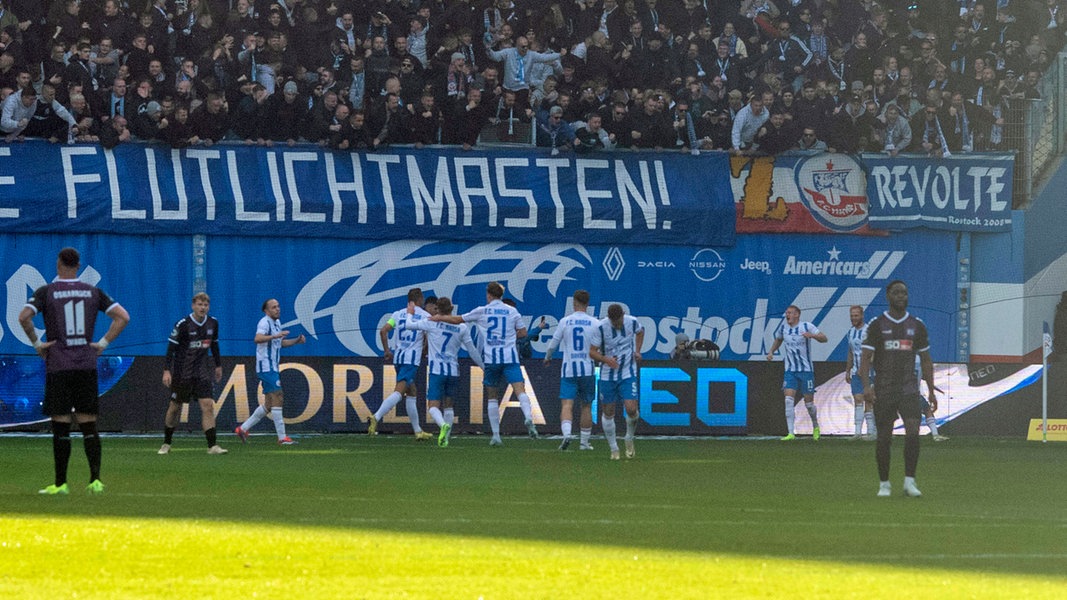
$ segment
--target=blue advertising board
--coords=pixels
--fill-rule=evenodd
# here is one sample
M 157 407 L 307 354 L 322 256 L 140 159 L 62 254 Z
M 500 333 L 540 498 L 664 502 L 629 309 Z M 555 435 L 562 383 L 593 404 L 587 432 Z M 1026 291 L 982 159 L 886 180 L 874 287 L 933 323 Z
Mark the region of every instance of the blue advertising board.
M 591 244 L 664 244 L 725 247 L 734 243 L 735 210 L 727 154 L 624 153 L 584 158 L 548 155 L 547 151 L 494 149 L 492 153 L 481 151 L 392 149 L 376 153 L 334 152 L 314 146 L 272 149 L 235 145 L 177 150 L 158 145 L 126 144 L 107 151 L 95 145 L 60 145 L 29 141 L 16 149 L 0 146 L 0 230 L 24 232 L 97 232 L 135 234 L 188 234 L 338 238 L 370 240 L 411 239 L 508 240 L 543 243 L 575 238 Z
M 867 172 L 867 196 L 870 214 L 868 220 L 871 227 L 882 229 L 902 229 L 920 227 L 945 230 L 987 232 L 1010 231 L 1012 221 L 1013 157 L 1009 155 L 963 155 L 937 159 L 865 154 L 862 159 Z
M 714 341 L 722 348 L 722 360 L 762 360 L 786 306 L 795 305 L 830 338 L 828 343 L 814 345 L 814 360 L 844 360 L 851 304 L 877 310 L 885 307 L 883 287 L 898 277 L 910 283 L 912 310 L 929 324 L 935 361 L 954 357 L 956 288 L 945 280 L 956 264 L 955 235 L 919 230 L 884 237 L 740 236 L 733 248 L 658 246 L 641 247 L 584 245 L 579 243 L 531 244 L 405 240 L 386 242 L 281 238 L 210 237 L 206 247 L 206 284 L 212 300 L 211 312 L 219 319 L 222 351 L 228 357 L 254 354 L 252 339 L 264 299 L 278 298 L 285 328 L 308 336 L 308 344 L 285 349 L 288 356 L 365 357 L 381 355 L 377 332 L 390 312 L 403 307 L 408 288 L 420 287 L 428 294 L 451 297 L 460 313 L 485 303 L 485 284 L 499 280 L 530 322 L 544 315 L 550 327 L 569 311 L 570 297 L 577 288 L 591 291 L 594 314 L 603 318 L 610 303 L 620 303 L 647 327 L 643 352 L 650 359 L 668 357 L 677 332 Z M 14 235 L 0 237 L 1 275 L 7 286 L 5 321 L 0 336 L 0 354 L 32 353 L 16 317 L 34 288 L 54 276 L 55 254 L 62 245 L 81 246 L 85 271 L 129 310 L 133 321 L 115 345 L 117 354 L 162 355 L 172 323 L 189 313 L 194 262 L 191 239 L 182 237 L 64 236 Z M 537 354 L 546 348 L 547 336 L 532 345 Z

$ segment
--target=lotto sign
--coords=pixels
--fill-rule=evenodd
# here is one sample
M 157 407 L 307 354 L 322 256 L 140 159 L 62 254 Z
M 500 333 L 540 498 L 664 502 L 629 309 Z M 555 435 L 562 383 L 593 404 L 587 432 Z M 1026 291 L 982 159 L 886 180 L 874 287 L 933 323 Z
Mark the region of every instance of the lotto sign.
M 1047 441 L 1063 441 L 1067 442 L 1067 419 L 1048 419 L 1047 423 Z M 1041 441 L 1046 438 L 1043 434 L 1044 428 L 1043 429 L 1042 419 L 1031 419 L 1027 435 L 1027 441 Z

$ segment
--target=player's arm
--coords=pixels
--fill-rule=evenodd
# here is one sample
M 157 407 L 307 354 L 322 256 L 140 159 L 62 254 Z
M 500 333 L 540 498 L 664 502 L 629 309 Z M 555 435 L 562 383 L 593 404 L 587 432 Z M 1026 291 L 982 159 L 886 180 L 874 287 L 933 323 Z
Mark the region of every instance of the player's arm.
M 635 363 L 642 361 L 641 348 L 643 347 L 643 343 L 645 331 L 643 327 L 642 327 L 635 332 L 635 346 L 633 356 Z
M 389 333 L 395 328 L 396 322 L 391 316 L 379 330 L 379 336 L 383 349 L 383 358 L 390 362 L 393 358 L 393 354 L 389 344 Z
M 603 355 L 598 346 L 592 346 L 589 351 L 590 358 L 595 362 L 604 364 L 614 369 L 618 369 L 618 362 L 614 357 L 610 357 Z
M 268 343 L 276 339 L 283 339 L 288 335 L 289 331 L 284 329 L 276 334 L 269 334 L 263 331 L 257 330 L 254 339 L 254 343 Z
M 466 319 L 464 318 L 468 315 L 442 315 L 438 314 L 430 317 L 430 321 L 443 322 L 456 325 L 464 323 L 465 321 L 476 320 L 476 318 Z
M 854 358 L 853 353 L 850 347 L 847 353 L 846 360 L 846 368 L 844 378 L 846 382 L 851 382 L 851 374 L 853 369 L 854 363 Z
M 548 346 L 545 351 L 544 363 L 548 364 L 554 353 L 561 343 L 565 328 L 562 326 L 557 326 L 556 330 L 553 334 Z
M 305 344 L 306 340 L 305 336 L 302 334 L 296 338 L 287 339 L 283 339 L 280 345 L 284 348 L 300 344 Z
M 860 365 L 858 373 L 862 384 L 864 401 L 871 402 L 872 404 L 876 401 L 874 388 L 870 383 L 870 379 L 871 367 L 873 359 L 874 348 L 863 345 L 861 352 L 861 356 Z
M 45 287 L 42 286 L 35 292 L 34 297 L 21 311 L 19 315 L 19 322 L 30 343 L 32 344 L 36 352 L 43 358 L 46 356 L 48 349 L 55 343 L 54 341 L 42 342 L 37 337 L 35 328 L 33 324 L 33 319 L 39 310 L 39 307 L 44 306 Z
M 461 339 L 463 348 L 466 350 L 472 359 L 479 367 L 484 369 L 484 360 L 476 345 L 474 343 L 469 328 L 464 328 Z
M 168 340 L 167 348 L 164 359 L 164 369 L 162 375 L 162 384 L 167 387 L 170 387 L 172 380 L 172 370 L 177 352 L 182 345 L 181 339 L 184 333 L 184 329 L 180 325 L 181 321 L 172 329 L 172 333 Z
M 928 390 L 928 400 L 932 412 L 936 412 L 938 408 L 938 404 L 936 396 L 936 389 L 934 385 L 934 374 L 933 363 L 928 350 L 920 351 L 920 362 L 923 380 L 926 382 Z
M 781 345 L 783 341 L 783 338 L 775 338 L 769 351 L 766 356 L 766 361 L 772 361 L 774 355 Z
M 114 339 L 123 331 L 130 321 L 130 317 L 126 309 L 116 302 L 110 303 L 105 313 L 111 318 L 111 323 L 108 330 L 98 342 L 91 344 L 92 347 L 96 349 L 98 354 L 101 354 Z
M 218 322 L 216 319 L 215 324 L 215 330 L 210 348 L 215 364 L 214 380 L 217 382 L 221 381 L 222 376 L 221 353 L 218 340 L 219 330 Z
M 812 330 L 806 331 L 802 334 L 805 338 L 812 339 L 818 342 L 822 343 L 826 343 L 828 339 L 827 335 L 812 326 Z

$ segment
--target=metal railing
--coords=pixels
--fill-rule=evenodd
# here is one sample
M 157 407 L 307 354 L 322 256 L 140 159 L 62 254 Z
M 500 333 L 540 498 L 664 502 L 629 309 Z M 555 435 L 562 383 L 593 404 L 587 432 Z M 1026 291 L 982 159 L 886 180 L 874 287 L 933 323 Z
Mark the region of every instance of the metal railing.
M 1041 181 L 1065 150 L 1065 126 L 1067 122 L 1067 91 L 1067 53 L 1058 53 L 1037 86 L 1042 98 L 1014 102 L 1005 116 L 1009 126 L 1005 128 L 1005 144 L 1017 152 L 1014 181 L 1014 204 L 1016 208 L 1025 208 L 1032 201 L 1035 184 Z

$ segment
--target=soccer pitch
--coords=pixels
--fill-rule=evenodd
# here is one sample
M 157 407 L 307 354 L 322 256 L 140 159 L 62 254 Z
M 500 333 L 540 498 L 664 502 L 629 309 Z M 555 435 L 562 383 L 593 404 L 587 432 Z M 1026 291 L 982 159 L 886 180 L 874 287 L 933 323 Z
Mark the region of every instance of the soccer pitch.
M 157 456 L 158 438 L 104 437 L 104 496 L 86 495 L 87 471 L 78 433 L 74 435 L 68 497 L 40 497 L 35 491 L 52 481 L 51 439 L 0 435 L 0 595 L 5 598 L 680 598 L 1063 598 L 1067 592 L 1066 444 L 956 438 L 938 445 L 925 438 L 918 476 L 922 499 L 902 497 L 902 439 L 893 444 L 893 498 L 878 498 L 872 443 L 837 440 L 638 440 L 635 460 L 609 461 L 605 441 L 594 439 L 594 452 L 557 451 L 558 440 L 506 439 L 504 448 L 489 448 L 484 436 L 461 436 L 446 450 L 402 436 L 310 435 L 283 449 L 267 436 L 254 436 L 246 446 L 224 435 L 228 456 L 207 456 L 202 436 L 177 437 L 171 456 Z

